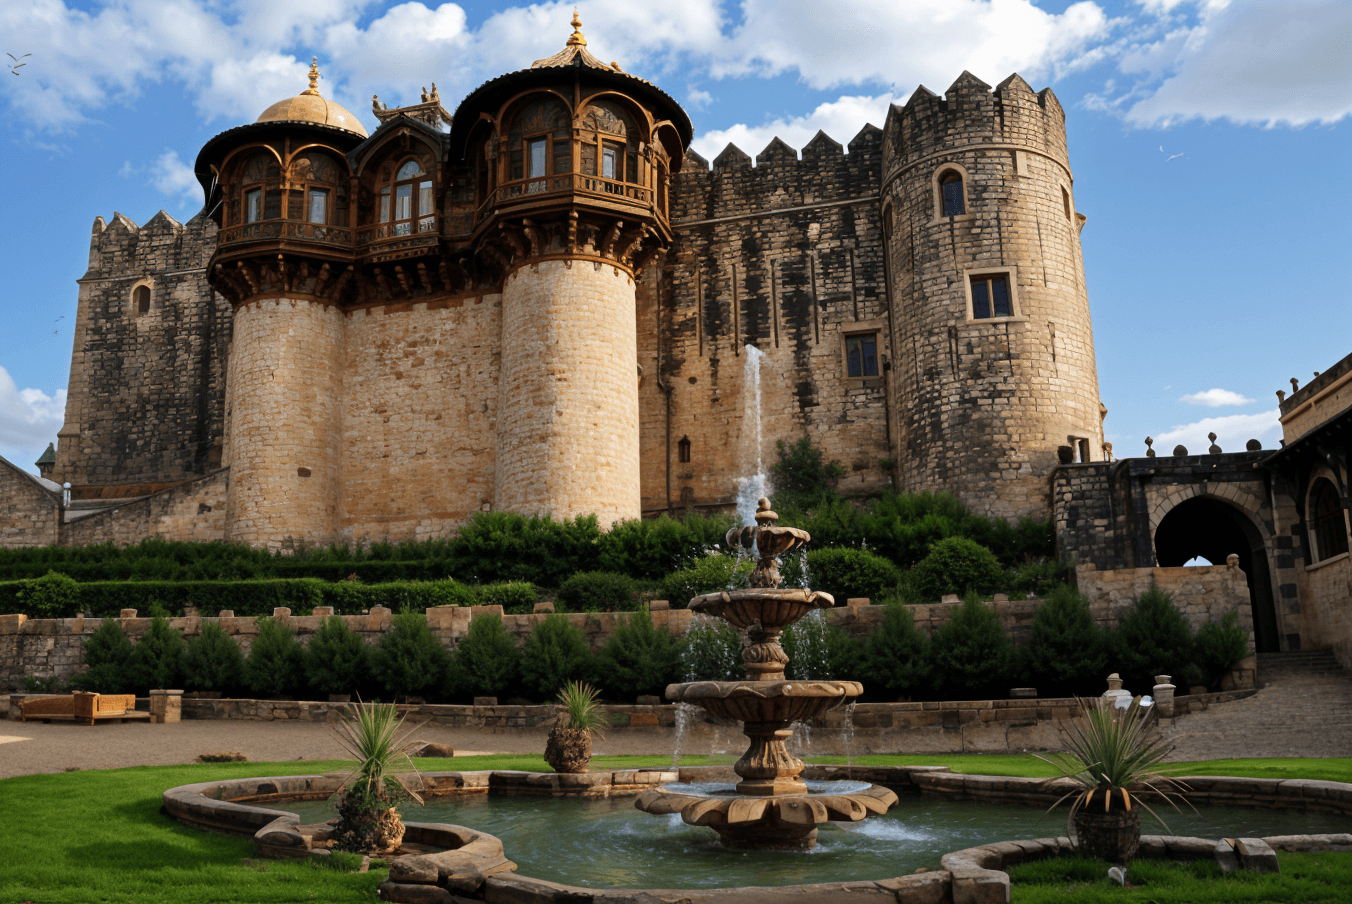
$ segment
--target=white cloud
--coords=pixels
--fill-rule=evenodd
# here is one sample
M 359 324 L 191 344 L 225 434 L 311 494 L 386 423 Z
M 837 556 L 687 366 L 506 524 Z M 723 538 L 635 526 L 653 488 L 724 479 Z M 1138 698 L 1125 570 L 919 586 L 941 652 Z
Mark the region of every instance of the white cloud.
M 819 105 L 811 114 L 800 117 L 775 119 L 756 126 L 737 124 L 727 129 L 711 131 L 696 137 L 692 143 L 693 148 L 706 159 L 712 160 L 731 142 L 754 158 L 777 136 L 799 151 L 821 130 L 844 146 L 869 122 L 880 127 L 884 123 L 889 104 L 904 100 L 889 94 L 872 97 L 843 97 L 836 101 Z
M 63 421 L 67 390 L 59 389 L 51 396 L 38 389 L 19 389 L 5 368 L 0 365 L 0 454 L 17 466 L 35 473 L 33 464 L 48 444 L 54 441 Z
M 192 167 L 182 161 L 176 150 L 166 149 L 150 167 L 151 182 L 162 193 L 180 201 L 180 206 L 202 203 L 203 193 L 200 185 L 194 174 Z
M 1206 454 L 1210 444 L 1208 433 L 1218 434 L 1216 442 L 1223 451 L 1230 452 L 1244 451 L 1248 439 L 1257 439 L 1268 449 L 1275 448 L 1281 435 L 1278 409 L 1272 410 L 1254 414 L 1241 414 L 1201 419 L 1193 423 L 1176 426 L 1167 431 L 1154 435 L 1153 447 L 1159 455 L 1170 455 L 1175 445 L 1184 445 L 1192 455 Z
M 1333 123 L 1352 113 L 1352 4 L 1342 0 L 1286 0 L 1282 2 L 1214 2 L 1203 4 L 1195 25 L 1185 31 L 1175 31 L 1157 42 L 1141 45 L 1122 58 L 1124 72 L 1167 68 L 1169 76 L 1148 95 L 1129 108 L 1127 120 L 1141 126 L 1167 125 L 1194 118 L 1209 120 L 1223 118 L 1242 123 L 1305 125 L 1312 122 Z
M 1239 393 L 1219 388 L 1211 389 L 1185 395 L 1179 400 L 1188 404 L 1209 407 L 1237 406 L 1253 403 L 1254 399 L 1248 398 Z

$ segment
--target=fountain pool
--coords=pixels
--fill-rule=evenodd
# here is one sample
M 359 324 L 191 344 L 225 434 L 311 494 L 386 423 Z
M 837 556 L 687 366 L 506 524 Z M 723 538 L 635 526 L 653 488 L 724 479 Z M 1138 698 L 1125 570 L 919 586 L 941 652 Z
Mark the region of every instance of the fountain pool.
M 406 820 L 467 825 L 500 838 L 520 874 L 569 885 L 602 888 L 724 888 L 876 880 L 940 866 L 940 857 L 951 851 L 1007 839 L 1057 836 L 1066 833 L 1065 808 L 1046 813 L 1045 808 L 905 795 L 890 812 L 858 823 L 830 823 L 820 827 L 817 846 L 809 852 L 729 850 L 709 831 L 687 825 L 675 814 L 661 819 L 635 811 L 631 798 L 538 798 L 491 794 L 430 799 L 426 807 L 400 807 Z M 1165 818 L 1175 834 L 1213 838 L 1342 831 L 1347 827 L 1347 815 L 1202 806 L 1200 815 L 1171 813 Z M 303 823 L 320 822 L 334 815 L 324 800 L 266 804 L 272 809 L 297 813 Z

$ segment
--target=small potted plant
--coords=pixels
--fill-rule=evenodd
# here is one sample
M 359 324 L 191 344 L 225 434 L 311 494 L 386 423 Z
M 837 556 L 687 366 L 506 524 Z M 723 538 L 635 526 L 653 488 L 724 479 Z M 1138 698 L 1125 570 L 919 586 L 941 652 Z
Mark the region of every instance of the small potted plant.
M 581 773 L 589 771 L 587 767 L 592 755 L 591 740 L 593 736 L 602 737 L 601 729 L 605 722 L 605 716 L 598 699 L 598 690 L 578 680 L 565 685 L 558 693 L 558 702 L 562 709 L 559 722 L 549 733 L 544 758 L 557 773 Z
M 1060 770 L 1060 778 L 1070 778 L 1080 786 L 1059 798 L 1052 808 L 1071 799 L 1068 830 L 1073 823 L 1077 848 L 1084 854 L 1123 865 L 1135 855 L 1139 846 L 1142 808 L 1168 829 L 1162 818 L 1139 797 L 1143 791 L 1155 794 L 1178 810 L 1177 801 L 1187 786 L 1158 772 L 1158 767 L 1172 748 L 1164 746 L 1154 725 L 1147 721 L 1148 710 L 1137 697 L 1124 707 L 1077 698 L 1081 714 L 1064 733 L 1068 751 L 1042 758 Z
M 397 806 L 407 798 L 422 804 L 422 799 L 404 776 L 395 774 L 395 769 L 405 769 L 416 777 L 417 769 L 406 752 L 408 733 L 398 733 L 403 721 L 393 704 L 359 704 L 345 708 L 343 721 L 334 729 L 339 741 L 357 762 L 335 798 L 338 815 L 332 837 L 334 849 L 361 853 L 386 853 L 395 851 L 403 840 L 404 828 Z

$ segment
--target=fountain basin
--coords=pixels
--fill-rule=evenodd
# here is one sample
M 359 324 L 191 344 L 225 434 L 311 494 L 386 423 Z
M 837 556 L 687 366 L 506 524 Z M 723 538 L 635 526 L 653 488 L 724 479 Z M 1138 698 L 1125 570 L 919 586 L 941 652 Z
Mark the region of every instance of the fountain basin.
M 748 722 L 792 722 L 810 720 L 863 693 L 862 684 L 852 681 L 818 680 L 781 680 L 725 682 L 704 681 L 669 685 L 664 693 L 668 699 L 697 705 L 719 718 Z
M 804 782 L 805 793 L 745 797 L 742 784 L 735 786 L 730 783 L 681 783 L 664 785 L 641 793 L 635 803 L 637 810 L 656 815 L 679 813 L 687 825 L 708 827 L 717 832 L 725 846 L 738 849 L 807 850 L 815 846 L 818 825 L 831 821 L 857 822 L 871 815 L 882 815 L 899 800 L 894 792 L 881 786 L 860 782 Z
M 688 608 L 692 611 L 724 619 L 735 627 L 743 629 L 758 625 L 763 628 L 782 630 L 816 609 L 829 609 L 835 606 L 834 597 L 828 593 L 797 588 L 750 588 L 706 594 L 692 598 Z

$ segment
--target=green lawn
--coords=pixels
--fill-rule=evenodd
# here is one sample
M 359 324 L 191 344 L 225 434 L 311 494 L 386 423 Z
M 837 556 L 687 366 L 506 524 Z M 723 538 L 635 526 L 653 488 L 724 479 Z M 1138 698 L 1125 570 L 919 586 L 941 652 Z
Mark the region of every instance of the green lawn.
M 184 827 L 160 813 L 161 792 L 176 785 L 233 777 L 318 773 L 348 768 L 342 760 L 274 763 L 237 763 L 138 768 L 15 777 L 0 781 L 0 846 L 4 852 L 0 875 L 0 903 L 32 901 L 36 904 L 86 904 L 92 902 L 174 902 L 178 904 L 214 904 L 218 902 L 375 901 L 375 888 L 384 877 L 383 870 L 358 875 L 314 865 L 309 861 L 256 861 L 251 839 L 222 836 Z M 1352 759 L 1277 759 L 1273 760 L 1231 760 L 1181 764 L 1179 773 L 1352 780 Z M 963 773 L 1040 776 L 1053 774 L 1048 765 L 1032 756 L 877 756 L 856 758 L 855 762 L 873 765 L 944 764 Z M 1322 880 L 1320 869 L 1292 860 L 1290 897 L 1234 897 L 1225 900 L 1352 900 L 1352 862 L 1329 873 L 1342 898 L 1299 896 Z M 546 771 L 541 757 L 523 755 L 420 760 L 419 767 L 431 770 L 516 769 Z M 628 768 L 671 765 L 668 757 L 596 757 L 593 768 Z M 682 764 L 729 763 L 730 757 L 685 757 Z
M 1272 875 L 1243 870 L 1224 875 L 1214 861 L 1190 861 L 1137 860 L 1128 866 L 1125 888 L 1107 877 L 1108 863 L 1086 858 L 1061 858 L 1024 864 L 1009 869 L 1013 904 L 1191 904 L 1252 904 L 1308 902 L 1342 904 L 1352 899 L 1352 853 L 1326 853 L 1312 854 L 1278 853 L 1281 873 Z

